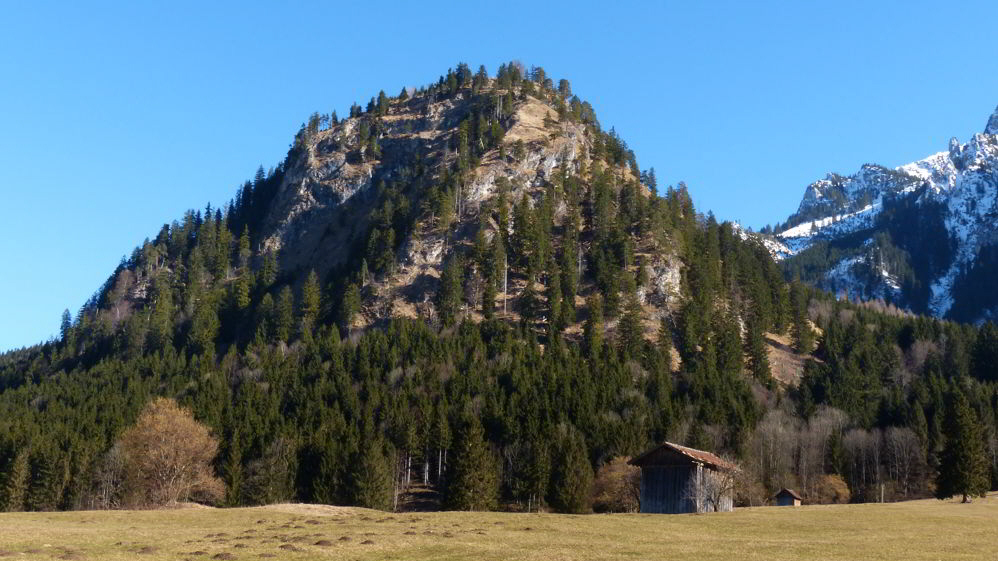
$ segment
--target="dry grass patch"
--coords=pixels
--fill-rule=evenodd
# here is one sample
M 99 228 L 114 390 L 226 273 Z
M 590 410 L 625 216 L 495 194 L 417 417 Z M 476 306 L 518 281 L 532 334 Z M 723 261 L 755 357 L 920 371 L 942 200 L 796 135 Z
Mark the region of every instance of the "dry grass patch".
M 817 360 L 807 355 L 799 354 L 793 351 L 790 336 L 766 333 L 765 338 L 772 376 L 783 384 L 796 387 L 799 383 L 807 360 Z
M 236 509 L 1 514 L 0 557 L 23 559 L 171 560 L 176 559 L 341 559 L 378 560 L 397 559 L 556 560 L 669 559 L 674 558 L 762 560 L 851 559 L 877 560 L 994 559 L 998 516 L 998 494 L 969 505 L 931 500 L 889 504 L 753 508 L 712 515 L 596 515 L 582 516 L 500 513 L 421 513 L 417 518 L 358 509 L 293 505 Z M 260 523 L 282 528 L 277 535 L 248 532 Z M 338 523 L 308 525 L 309 520 Z M 238 544 L 225 536 L 239 536 Z M 385 526 L 386 521 L 406 526 Z

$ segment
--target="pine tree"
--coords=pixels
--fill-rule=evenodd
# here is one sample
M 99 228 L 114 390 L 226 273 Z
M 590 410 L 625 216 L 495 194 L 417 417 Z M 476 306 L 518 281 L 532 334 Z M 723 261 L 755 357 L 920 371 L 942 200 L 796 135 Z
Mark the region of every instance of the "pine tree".
M 27 504 L 28 510 L 39 511 L 54 511 L 63 507 L 63 497 L 69 478 L 68 459 L 53 450 L 35 450 L 30 461 L 31 471 L 31 481 L 28 491 Z
M 214 341 L 220 327 L 220 323 L 214 299 L 209 295 L 205 295 L 197 302 L 189 335 L 189 347 L 194 354 L 202 354 L 215 351 Z
M 586 320 L 583 329 L 583 349 L 586 355 L 589 359 L 594 361 L 598 359 L 602 351 L 603 341 L 603 319 L 602 300 L 598 294 L 594 294 L 588 298 L 587 304 L 588 306 L 589 316 Z
M 273 320 L 275 304 L 273 298 L 270 293 L 266 293 L 261 300 L 259 305 L 256 310 L 256 327 L 254 335 L 258 342 L 271 342 L 274 330 L 274 324 Z
M 562 324 L 568 326 L 576 321 L 575 297 L 578 290 L 578 269 L 576 245 L 577 241 L 574 235 L 566 235 L 563 242 L 560 267 L 561 275 L 561 286 L 563 298 L 562 313 Z
M 807 294 L 806 289 L 799 281 L 795 281 L 791 286 L 792 330 L 791 335 L 794 351 L 801 354 L 807 354 L 812 351 L 814 344 L 814 335 L 809 325 L 807 313 Z
M 663 365 L 667 372 L 671 372 L 672 364 L 672 333 L 665 316 L 661 319 L 657 337 L 657 347 L 663 361 Z
M 251 255 L 249 232 L 249 227 L 245 225 L 239 239 L 239 246 L 237 258 L 238 260 L 237 266 L 242 269 L 244 269 L 248 266 Z
M 533 281 L 528 278 L 525 286 L 518 298 L 518 307 L 520 314 L 522 323 L 526 326 L 530 326 L 539 316 L 539 299 Z
M 493 319 L 495 314 L 495 303 L 497 296 L 497 292 L 495 282 L 490 279 L 485 281 L 485 284 L 482 295 L 482 300 L 481 304 L 483 316 L 487 319 Z
M 591 510 L 590 502 L 593 473 L 582 437 L 573 427 L 566 427 L 556 445 L 555 456 L 559 460 L 554 463 L 552 472 L 550 504 L 559 512 L 568 513 L 585 513 Z
M 366 287 L 370 276 L 369 272 L 368 263 L 365 257 L 362 261 L 360 270 L 358 274 L 358 279 L 361 289 Z
M 349 334 L 354 318 L 360 312 L 361 302 L 361 296 L 360 289 L 356 283 L 349 283 L 344 291 L 340 307 L 340 317 L 339 319 L 340 327 L 344 332 Z
M 250 280 L 246 277 L 250 274 L 246 272 L 237 278 L 234 284 L 233 283 L 232 301 L 238 311 L 245 310 L 251 302 L 250 289 Z
M 564 329 L 565 325 L 563 322 L 565 315 L 562 308 L 564 302 L 562 293 L 561 282 L 561 276 L 556 265 L 552 261 L 548 275 L 548 286 L 545 294 L 547 302 L 547 321 L 552 332 L 559 333 Z
M 19 512 L 25 509 L 29 490 L 30 478 L 29 448 L 25 447 L 19 450 L 13 459 L 3 486 L 0 507 L 7 512 Z
M 257 291 L 266 292 L 276 281 L 278 269 L 277 260 L 274 252 L 268 252 L 264 257 L 262 266 L 257 279 L 258 283 Z
M 432 442 L 436 444 L 437 459 L 436 466 L 436 477 L 437 483 L 441 482 L 444 476 L 446 470 L 448 450 L 451 448 L 452 435 L 450 423 L 448 417 L 448 405 L 445 397 L 435 405 L 431 430 Z
M 534 222 L 527 194 L 525 192 L 513 209 L 513 231 L 511 243 L 511 256 L 514 256 L 513 262 L 529 276 L 537 271 L 531 269 L 532 258 L 538 249 L 534 245 Z
M 953 388 L 949 396 L 943 430 L 946 440 L 941 456 L 937 481 L 936 498 L 943 499 L 958 495 L 962 496 L 962 502 L 969 502 L 970 497 L 984 497 L 989 488 L 989 477 L 984 448 L 977 417 L 960 388 Z
M 226 447 L 225 461 L 223 469 L 226 486 L 226 503 L 230 506 L 239 506 L 242 493 L 243 472 L 242 465 L 243 454 L 240 439 L 240 431 L 233 431 L 230 435 Z
M 332 416 L 335 420 L 335 428 L 324 426 L 316 434 L 315 445 L 319 452 L 318 470 L 313 484 L 315 500 L 326 505 L 344 501 L 349 502 L 357 500 L 356 489 L 352 480 L 364 476 L 348 470 L 348 466 L 353 470 L 358 470 L 357 465 L 365 463 L 361 456 L 362 450 L 359 446 L 356 427 L 348 427 L 338 410 L 334 409 Z M 337 329 L 330 332 L 336 337 Z
M 753 376 L 758 380 L 765 383 L 771 379 L 771 373 L 767 348 L 765 342 L 761 319 L 756 311 L 749 311 L 746 323 L 745 352 L 748 356 L 749 368 Z
M 568 98 L 572 96 L 572 91 L 571 86 L 569 80 L 563 78 L 559 80 L 559 84 L 558 89 L 560 95 L 564 98 Z
M 625 356 L 636 358 L 640 356 L 644 340 L 643 337 L 643 310 L 636 294 L 632 291 L 628 296 L 624 312 L 618 324 L 619 342 L 621 350 Z
M 477 417 L 468 412 L 463 415 L 459 431 L 456 436 L 454 449 L 452 453 L 453 460 L 449 466 L 446 503 L 448 508 L 454 510 L 494 510 L 498 505 L 498 495 L 499 485 L 496 463 L 485 439 L 483 428 Z
M 715 331 L 718 348 L 718 369 L 721 373 L 729 375 L 741 375 L 743 368 L 743 346 L 736 318 L 724 313 L 717 316 L 717 324 Z
M 275 306 L 275 315 L 273 323 L 274 327 L 274 333 L 278 341 L 289 342 L 292 333 L 293 319 L 293 311 L 294 305 L 292 292 L 289 286 L 285 285 L 279 293 Z
M 473 79 L 472 89 L 473 88 L 473 93 L 477 93 L 488 84 L 488 74 L 486 69 L 484 65 L 480 65 L 480 66 Z
M 446 263 L 441 274 L 438 289 L 435 300 L 438 314 L 443 325 L 450 326 L 456 321 L 461 306 L 462 268 L 460 257 L 455 254 L 450 257 Z
M 310 271 L 302 288 L 302 295 L 300 315 L 301 317 L 301 329 L 302 333 L 311 332 L 318 317 L 320 306 L 320 288 L 317 274 L 314 270 Z
M 70 330 L 72 327 L 72 317 L 70 311 L 66 308 L 63 313 L 61 318 L 60 333 L 60 340 L 64 343 L 68 341 Z
M 544 502 L 550 481 L 551 473 L 551 456 L 550 443 L 539 435 L 532 435 L 528 439 L 524 458 L 516 476 L 519 489 L 518 495 L 527 500 L 529 510 L 539 509 Z
M 352 474 L 353 488 L 353 501 L 358 506 L 388 511 L 393 510 L 394 502 L 393 470 L 389 459 L 384 450 L 385 446 L 379 438 L 370 438 L 360 446 L 359 456 Z

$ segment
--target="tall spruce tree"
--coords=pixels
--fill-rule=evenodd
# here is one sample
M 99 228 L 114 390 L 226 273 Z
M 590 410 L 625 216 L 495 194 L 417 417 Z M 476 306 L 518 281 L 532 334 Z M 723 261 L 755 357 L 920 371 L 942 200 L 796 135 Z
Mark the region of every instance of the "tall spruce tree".
M 279 293 L 275 306 L 273 323 L 276 337 L 279 341 L 289 342 L 292 334 L 294 301 L 293 296 L 290 286 L 285 285 Z
M 598 294 L 594 294 L 587 299 L 589 316 L 584 323 L 583 330 L 583 351 L 589 359 L 595 361 L 600 357 L 603 345 L 603 315 L 602 300 Z
M 302 334 L 311 333 L 319 314 L 320 308 L 320 287 L 316 271 L 310 271 L 302 288 L 302 292 L 300 316 L 300 327 Z
M 353 485 L 353 500 L 356 505 L 386 511 L 394 510 L 394 499 L 393 468 L 389 459 L 389 455 L 385 453 L 386 446 L 380 438 L 371 437 L 362 442 L 351 478 Z
M 485 438 L 481 422 L 467 410 L 462 416 L 449 466 L 446 501 L 447 508 L 454 510 L 494 510 L 498 505 L 498 497 L 499 485 L 496 462 Z
M 340 327 L 345 333 L 349 335 L 354 318 L 360 312 L 361 304 L 361 298 L 360 287 L 355 283 L 349 283 L 344 290 L 340 307 L 339 321 Z
M 977 417 L 960 388 L 952 388 L 947 401 L 947 413 L 944 423 L 943 430 L 946 442 L 941 455 L 937 481 L 936 498 L 943 499 L 961 495 L 963 503 L 969 502 L 970 497 L 984 497 L 989 488 L 989 476 L 985 457 L 984 444 L 981 436 Z
M 635 292 L 629 291 L 624 312 L 618 324 L 618 334 L 620 349 L 624 356 L 635 358 L 639 358 L 643 345 L 643 310 Z
M 791 309 L 792 317 L 791 332 L 792 344 L 795 352 L 803 354 L 811 353 L 814 345 L 814 335 L 812 331 L 808 319 L 807 308 L 808 297 L 806 288 L 798 281 L 794 281 L 791 286 Z
M 26 447 L 22 447 L 15 455 L 8 470 L 2 488 L 3 494 L 0 498 L 2 502 L 0 506 L 5 512 L 18 512 L 24 510 L 27 500 L 31 476 L 30 461 L 30 450 Z
M 762 382 L 772 380 L 767 348 L 765 342 L 761 318 L 759 312 L 752 310 L 748 315 L 746 323 L 745 348 L 749 364 L 749 369 L 754 378 Z
M 573 427 L 565 426 L 556 444 L 555 457 L 559 459 L 553 463 L 550 503 L 557 511 L 567 513 L 583 513 L 591 511 L 590 502 L 593 474 L 582 435 Z
M 72 317 L 70 311 L 66 308 L 63 313 L 61 318 L 60 333 L 60 340 L 65 343 L 68 339 L 69 333 L 72 326 Z
M 446 326 L 454 325 L 461 307 L 462 267 L 461 257 L 455 254 L 448 259 L 441 274 L 435 302 L 441 323 Z

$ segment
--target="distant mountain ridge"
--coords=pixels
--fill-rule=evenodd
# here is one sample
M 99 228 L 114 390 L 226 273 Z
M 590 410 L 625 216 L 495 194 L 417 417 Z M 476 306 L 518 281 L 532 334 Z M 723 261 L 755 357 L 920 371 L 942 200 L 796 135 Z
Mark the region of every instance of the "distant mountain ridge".
M 990 117 L 984 130 L 963 144 L 953 137 L 947 150 L 893 169 L 869 163 L 849 177 L 833 173 L 807 187 L 798 210 L 765 243 L 776 258 L 785 260 L 789 272 L 826 289 L 865 299 L 882 299 L 916 312 L 965 321 L 994 318 L 998 309 L 998 287 L 988 280 L 998 268 L 998 108 Z

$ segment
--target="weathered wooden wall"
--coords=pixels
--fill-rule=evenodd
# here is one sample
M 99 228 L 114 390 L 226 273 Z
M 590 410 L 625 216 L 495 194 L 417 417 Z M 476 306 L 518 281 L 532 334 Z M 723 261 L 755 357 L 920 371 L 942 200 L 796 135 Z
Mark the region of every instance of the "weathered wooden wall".
M 688 495 L 688 490 L 691 480 L 695 478 L 696 470 L 692 464 L 682 466 L 647 466 L 642 468 L 641 487 L 641 513 L 661 513 L 674 514 L 696 512 L 696 506 Z
M 724 477 L 699 465 L 690 464 L 677 466 L 642 466 L 640 497 L 641 513 L 652 513 L 675 514 L 701 512 L 713 509 L 702 496 L 700 501 L 695 500 L 700 494 L 692 490 L 695 485 L 700 485 L 703 478 Z M 724 512 L 733 510 L 733 497 L 729 494 L 722 498 L 717 510 Z

